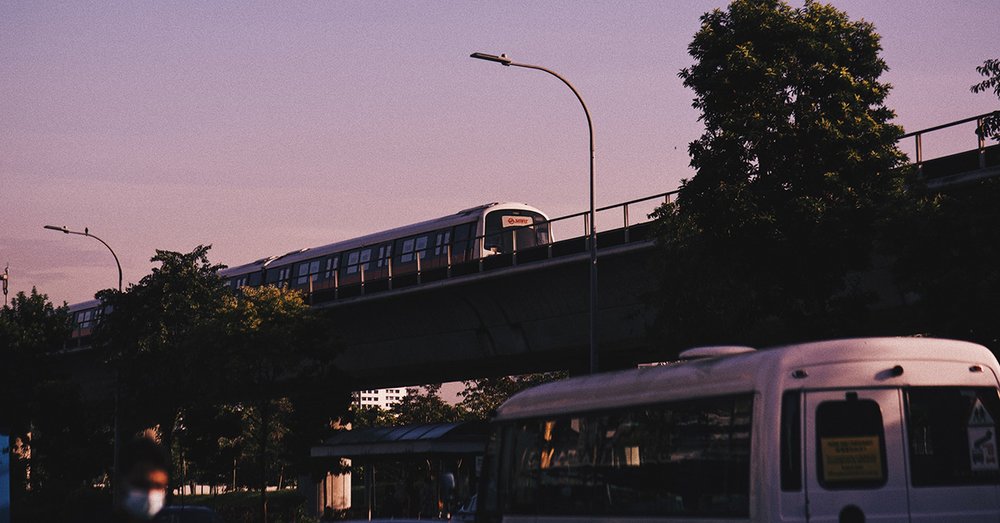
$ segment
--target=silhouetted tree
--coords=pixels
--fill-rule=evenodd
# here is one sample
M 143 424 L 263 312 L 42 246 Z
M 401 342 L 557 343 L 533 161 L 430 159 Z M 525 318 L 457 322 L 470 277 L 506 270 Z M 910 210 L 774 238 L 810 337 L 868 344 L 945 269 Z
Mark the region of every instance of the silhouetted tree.
M 406 395 L 389 409 L 389 415 L 395 425 L 404 425 L 428 423 L 447 423 L 461 421 L 467 418 L 467 414 L 462 408 L 445 402 L 439 395 L 441 384 L 430 384 L 420 387 L 408 388 Z
M 239 294 L 225 297 L 224 306 L 210 328 L 221 366 L 217 370 L 230 396 L 240 404 L 247 427 L 246 449 L 255 456 L 258 467 L 262 520 L 267 522 L 267 501 L 266 486 L 272 464 L 279 460 L 286 462 L 294 455 L 304 469 L 309 446 L 320 442 L 331 433 L 333 423 L 346 413 L 349 395 L 337 386 L 338 376 L 333 361 L 339 346 L 323 319 L 311 310 L 298 291 L 267 286 L 258 288 L 244 287 Z
M 985 77 L 985 80 L 971 86 L 970 90 L 974 93 L 986 92 L 990 90 L 1000 99 L 1000 59 L 987 59 L 981 66 L 977 66 L 976 70 L 980 75 Z M 1000 140 L 1000 114 L 995 114 L 990 117 L 986 118 L 984 122 L 982 131 L 985 136 L 991 137 L 995 140 Z
M 657 210 L 662 275 L 659 322 L 670 347 L 707 343 L 765 343 L 855 332 L 861 329 L 865 298 L 848 285 L 847 275 L 870 264 L 877 227 L 885 208 L 895 206 L 903 185 L 898 168 L 906 158 L 894 145 L 903 130 L 889 121 L 895 114 L 884 105 L 890 86 L 879 79 L 887 67 L 879 55 L 879 37 L 870 23 L 855 21 L 831 6 L 811 1 L 796 9 L 778 0 L 735 0 L 725 9 L 707 13 L 688 50 L 696 62 L 678 75 L 695 93 L 693 106 L 700 110 L 706 132 L 688 147 L 696 176 L 683 182 L 677 201 Z
M 158 427 L 165 446 L 173 448 L 173 434 L 185 408 L 197 404 L 210 403 L 222 393 L 223 385 L 218 375 L 219 353 L 210 342 L 209 327 L 222 308 L 229 293 L 218 273 L 224 266 L 211 263 L 208 259 L 209 246 L 199 246 L 188 253 L 157 250 L 151 261 L 160 265 L 121 294 L 116 290 L 101 291 L 96 296 L 108 307 L 95 332 L 95 345 L 105 351 L 113 371 L 117 373 L 121 394 L 120 414 L 123 434 L 149 427 Z M 180 475 L 171 474 L 171 481 L 176 485 Z
M 528 388 L 548 382 L 566 378 L 567 374 L 563 372 L 549 372 L 532 374 L 481 379 L 465 381 L 465 389 L 458 394 L 463 398 L 459 406 L 469 413 L 469 416 L 475 419 L 488 420 L 499 406 L 516 393 Z

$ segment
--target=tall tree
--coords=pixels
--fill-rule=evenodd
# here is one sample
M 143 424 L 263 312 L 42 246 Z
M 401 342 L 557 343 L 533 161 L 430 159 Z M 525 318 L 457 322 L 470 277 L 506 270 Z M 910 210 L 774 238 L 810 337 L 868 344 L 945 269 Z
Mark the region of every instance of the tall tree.
M 30 408 L 33 395 L 38 385 L 52 376 L 51 365 L 46 361 L 46 357 L 62 349 L 71 332 L 71 319 L 67 306 L 56 307 L 33 287 L 30 294 L 17 293 L 9 305 L 0 309 L 0 364 L 0 397 L 8 399 L 2 411 L 3 418 L 0 424 L 9 427 L 12 437 L 24 437 L 30 429 Z
M 10 454 L 12 492 L 15 514 L 20 513 L 28 490 L 45 495 L 54 486 L 57 490 L 54 495 L 66 495 L 65 485 L 50 485 L 45 481 L 56 469 L 49 469 L 41 458 L 52 455 L 53 446 L 45 443 L 57 444 L 59 428 L 46 422 L 44 434 L 34 433 L 42 416 L 47 421 L 51 418 L 36 409 L 42 404 L 64 414 L 68 412 L 46 401 L 56 377 L 49 357 L 64 347 L 71 331 L 70 315 L 66 306 L 56 307 L 33 287 L 30 293 L 17 292 L 10 304 L 0 310 L 0 396 L 5 401 L 0 411 L 0 426 L 8 430 L 11 437 Z M 71 396 L 65 398 L 64 404 L 73 402 L 78 398 Z M 15 448 L 25 449 L 21 452 L 15 452 Z
M 121 294 L 116 290 L 101 291 L 96 295 L 107 307 L 95 334 L 95 346 L 104 350 L 118 381 L 122 432 L 126 434 L 150 427 L 158 427 L 165 445 L 172 449 L 174 429 L 182 419 L 185 407 L 212 400 L 223 388 L 218 377 L 218 353 L 206 340 L 210 339 L 208 326 L 224 305 L 224 299 L 228 294 L 218 273 L 223 266 L 211 263 L 208 258 L 209 246 L 199 246 L 187 253 L 157 250 L 151 261 L 160 265 Z M 171 474 L 172 481 L 176 484 L 180 476 Z
M 218 370 L 231 398 L 243 404 L 248 424 L 248 449 L 255 454 L 258 467 L 262 521 L 267 521 L 267 482 L 272 462 L 279 458 L 287 458 L 286 450 L 297 456 L 305 455 L 309 445 L 318 443 L 332 431 L 332 423 L 346 412 L 349 396 L 337 388 L 337 373 L 333 361 L 339 346 L 323 318 L 311 310 L 298 291 L 267 286 L 258 288 L 244 288 L 239 294 L 226 297 L 224 307 L 209 329 L 221 358 Z
M 888 66 L 879 56 L 879 37 L 870 23 L 855 21 L 831 6 L 808 0 L 802 8 L 793 8 L 779 0 L 735 0 L 725 9 L 707 13 L 688 50 L 696 62 L 678 74 L 695 93 L 693 106 L 700 111 L 706 132 L 688 148 L 696 175 L 683 183 L 676 203 L 658 208 L 663 284 L 661 295 L 660 325 L 673 348 L 694 343 L 764 343 L 849 332 L 857 326 L 865 297 L 847 285 L 847 274 L 866 268 L 871 260 L 876 222 L 901 194 L 901 176 L 897 169 L 906 158 L 894 145 L 903 130 L 889 121 L 895 114 L 884 105 L 890 86 L 879 79 Z
M 458 405 L 468 412 L 472 418 L 484 420 L 488 420 L 499 406 L 516 393 L 528 388 L 548 382 L 566 378 L 567 374 L 563 372 L 548 372 L 531 374 L 479 379 L 464 382 L 466 388 L 458 394 L 463 398 Z
M 986 78 L 982 81 L 971 86 L 970 90 L 974 93 L 986 92 L 992 90 L 995 95 L 1000 99 L 1000 59 L 987 59 L 981 66 L 977 66 L 976 71 L 982 76 Z M 991 137 L 995 140 L 1000 140 L 1000 114 L 995 113 L 984 121 L 982 131 L 984 135 Z

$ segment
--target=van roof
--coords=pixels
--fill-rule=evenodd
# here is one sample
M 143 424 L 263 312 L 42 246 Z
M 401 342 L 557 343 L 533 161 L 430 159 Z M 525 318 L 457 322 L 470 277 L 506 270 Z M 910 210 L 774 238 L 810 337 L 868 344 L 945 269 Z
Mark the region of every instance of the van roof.
M 496 410 L 498 420 L 584 411 L 610 409 L 626 405 L 648 404 L 692 397 L 707 397 L 761 390 L 766 387 L 784 388 L 795 370 L 840 363 L 890 361 L 957 361 L 983 364 L 997 371 L 997 360 L 984 346 L 964 341 L 910 337 L 844 339 L 788 345 L 728 356 L 714 357 L 573 378 L 541 385 L 516 394 Z M 812 381 L 809 386 L 823 385 Z M 797 382 L 795 388 L 805 385 Z

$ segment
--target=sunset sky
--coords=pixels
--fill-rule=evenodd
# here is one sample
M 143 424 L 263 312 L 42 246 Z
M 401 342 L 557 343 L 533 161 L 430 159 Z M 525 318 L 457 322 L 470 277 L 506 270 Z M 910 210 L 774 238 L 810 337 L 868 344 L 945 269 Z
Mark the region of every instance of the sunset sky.
M 587 203 L 587 139 L 585 118 L 570 90 L 547 74 L 469 59 L 469 52 L 506 53 L 513 59 L 554 68 L 576 85 L 593 113 L 597 148 L 598 206 L 670 190 L 691 174 L 686 148 L 703 129 L 677 71 L 692 63 L 686 49 L 704 11 L 727 5 L 721 1 L 538 2 L 57 2 L 0 0 L 0 269 L 10 264 L 11 293 L 36 287 L 56 302 L 78 302 L 117 282 L 113 259 L 97 241 L 43 230 L 45 224 L 89 229 L 116 248 L 128 283 L 148 273 L 154 249 L 187 251 L 199 244 L 212 244 L 211 259 L 231 265 L 447 214 L 488 201 L 516 201 L 535 205 L 553 216 L 584 210 Z M 883 38 L 888 81 L 895 86 L 888 101 L 904 129 L 915 130 L 1000 108 L 994 96 L 968 92 L 980 78 L 974 68 L 988 58 L 1000 58 L 1000 11 L 995 0 L 941 1 L 832 1 L 853 18 L 872 21 Z M 971 127 L 924 142 L 929 154 L 974 147 Z

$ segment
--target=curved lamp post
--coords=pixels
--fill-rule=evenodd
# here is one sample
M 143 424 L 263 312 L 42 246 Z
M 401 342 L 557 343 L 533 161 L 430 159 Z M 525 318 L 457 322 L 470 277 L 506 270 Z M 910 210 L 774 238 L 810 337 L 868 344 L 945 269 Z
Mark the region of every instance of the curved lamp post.
M 64 226 L 60 227 L 49 225 L 45 225 L 44 228 L 50 230 L 58 231 L 67 234 L 72 234 L 90 237 L 95 239 L 104 245 L 111 253 L 115 260 L 118 272 L 118 288 L 119 292 L 122 292 L 122 269 L 118 257 L 111 247 L 102 239 L 94 235 L 89 233 L 89 229 L 85 228 L 83 232 L 70 230 Z
M 113 503 L 117 503 L 119 496 L 118 480 L 119 434 L 119 418 L 120 384 L 116 370 L 115 381 L 114 416 L 113 453 L 112 475 Z M 89 233 L 89 228 L 85 228 L 83 232 L 69 230 L 66 226 L 60 227 L 49 225 L 44 225 L 45 229 L 57 231 L 66 234 L 72 234 L 90 237 L 95 239 L 104 245 L 110 252 L 115 260 L 118 272 L 118 290 L 120 294 L 123 290 L 122 279 L 122 270 L 119 259 L 109 244 L 100 238 L 94 235 Z
M 597 251 L 595 213 L 595 200 L 594 141 L 594 136 L 591 116 L 584 101 L 574 86 L 567 80 L 556 72 L 540 66 L 514 62 L 504 54 L 498 56 L 477 52 L 470 54 L 471 58 L 498 63 L 504 66 L 511 66 L 539 70 L 554 76 L 567 85 L 579 101 L 585 113 L 588 126 L 590 143 L 589 156 L 590 177 L 589 182 L 589 229 L 590 277 L 589 334 L 590 356 L 590 373 L 597 373 L 599 368 L 598 347 L 596 333 L 597 288 Z

